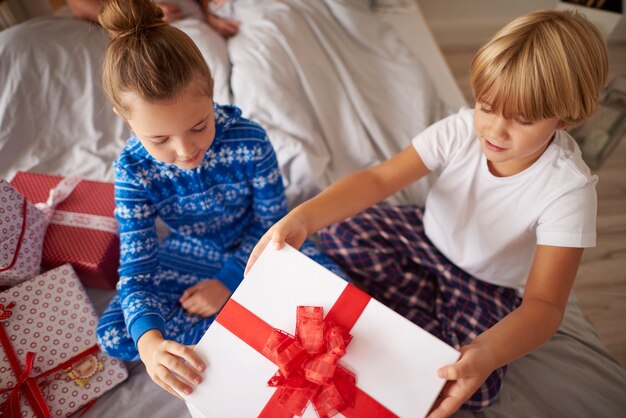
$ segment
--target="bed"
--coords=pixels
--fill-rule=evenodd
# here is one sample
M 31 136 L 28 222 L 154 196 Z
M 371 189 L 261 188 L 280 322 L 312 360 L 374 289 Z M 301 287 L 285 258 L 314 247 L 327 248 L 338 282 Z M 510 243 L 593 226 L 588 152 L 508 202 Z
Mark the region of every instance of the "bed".
M 419 8 L 414 0 L 255 0 L 236 0 L 220 11 L 243 22 L 240 34 L 227 43 L 193 16 L 176 23 L 196 41 L 216 76 L 216 102 L 240 105 L 245 115 L 263 124 L 277 152 L 291 207 L 311 196 L 342 175 L 390 157 L 408 144 L 412 136 L 440 118 L 466 104 Z M 0 72 L 3 87 L 0 93 L 0 177 L 10 179 L 18 171 L 32 171 L 112 181 L 112 163 L 129 133 L 121 120 L 113 113 L 100 88 L 99 76 L 106 36 L 98 26 L 60 14 L 31 20 L 0 34 Z M 626 372 L 603 347 L 591 325 L 584 318 L 572 294 L 563 323 L 555 336 L 543 347 L 511 364 L 501 396 L 495 405 L 482 413 L 458 412 L 456 417 L 626 417 Z M 85 417 L 189 417 L 185 403 L 167 395 L 150 381 L 141 363 L 129 363 L 129 380 L 100 397 Z M 407 191 L 392 198 L 393 203 L 422 202 L 431 179 L 426 179 Z M 87 289 L 97 311 L 102 312 L 114 292 Z

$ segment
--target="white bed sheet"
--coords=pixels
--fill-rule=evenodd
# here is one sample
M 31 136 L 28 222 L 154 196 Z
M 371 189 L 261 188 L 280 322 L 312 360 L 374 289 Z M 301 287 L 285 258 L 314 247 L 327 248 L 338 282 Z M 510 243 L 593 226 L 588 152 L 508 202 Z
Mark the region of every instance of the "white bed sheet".
M 297 203 L 315 194 L 345 174 L 380 162 L 394 155 L 410 144 L 411 138 L 444 115 L 444 105 L 431 79 L 419 60 L 399 37 L 396 31 L 362 1 L 316 1 L 300 0 L 280 1 L 257 0 L 234 2 L 234 14 L 243 22 L 240 34 L 228 44 L 232 64 L 231 83 L 235 103 L 243 109 L 244 114 L 261 123 L 266 129 L 277 151 L 279 162 L 289 183 L 287 190 L 290 203 Z M 423 181 L 397 196 L 394 202 L 423 202 L 428 181 Z
M 220 103 L 232 102 L 241 107 L 245 115 L 264 125 L 275 148 L 283 174 L 291 207 L 312 196 L 343 175 L 389 158 L 408 145 L 412 137 L 445 114 L 444 103 L 420 61 L 398 36 L 395 31 L 361 1 L 240 0 L 230 9 L 242 22 L 241 33 L 228 44 L 205 24 L 191 17 L 176 24 L 196 41 L 214 73 L 216 89 L 215 100 Z M 4 33 L 0 49 L 0 74 L 6 74 L 5 87 L 0 95 L 0 177 L 10 178 L 20 169 L 64 175 L 75 174 L 96 179 L 113 180 L 111 164 L 129 134 L 122 120 L 114 114 L 100 87 L 100 70 L 107 37 L 97 25 L 63 16 L 34 19 Z M 428 183 L 425 179 L 390 201 L 398 203 L 423 202 Z
M 113 180 L 112 161 L 116 158 L 129 135 L 123 120 L 114 113 L 101 88 L 101 70 L 104 50 L 108 41 L 105 31 L 97 25 L 62 14 L 34 19 L 0 33 L 0 73 L 2 84 L 0 94 L 0 178 L 12 178 L 17 171 L 31 171 L 64 175 L 74 174 L 98 180 Z M 229 76 L 230 68 L 226 42 L 207 25 L 194 18 L 188 18 L 175 24 L 194 39 L 213 70 L 216 85 L 215 98 L 218 102 L 230 102 Z
M 215 73 L 217 102 L 232 100 L 247 114 L 265 126 L 277 150 L 291 203 L 295 204 L 348 171 L 378 162 L 409 144 L 410 138 L 450 108 L 456 109 L 464 101 L 419 10 L 411 0 L 347 0 L 305 1 L 240 0 L 228 10 L 244 21 L 241 34 L 228 45 L 197 20 L 187 20 L 178 24 L 196 40 Z M 119 152 L 128 134 L 121 120 L 114 115 L 100 90 L 99 73 L 106 36 L 96 25 L 64 17 L 36 18 L 18 27 L 0 33 L 0 177 L 9 178 L 19 169 L 67 175 L 71 173 L 102 180 L 112 180 L 111 162 Z M 608 354 L 572 299 L 558 334 L 542 348 L 511 364 L 499 402 L 484 413 L 457 413 L 461 417 L 614 417 L 626 415 L 626 379 L 624 369 Z M 128 381 L 100 398 L 85 417 L 189 417 L 184 403 L 167 395 L 152 383 L 140 363 L 134 363 Z M 113 292 L 87 289 L 97 309 L 102 312 Z M 421 201 L 425 183 L 395 201 Z M 367 8 L 373 3 L 379 9 L 373 16 Z M 427 64 L 422 69 L 416 57 Z

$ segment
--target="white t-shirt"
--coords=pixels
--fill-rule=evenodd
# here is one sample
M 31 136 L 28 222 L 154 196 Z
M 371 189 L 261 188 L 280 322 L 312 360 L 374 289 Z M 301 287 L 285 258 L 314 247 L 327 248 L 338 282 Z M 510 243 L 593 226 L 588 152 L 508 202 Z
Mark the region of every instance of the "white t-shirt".
M 425 203 L 424 225 L 427 236 L 448 259 L 473 276 L 490 283 L 522 290 L 527 280 L 537 245 L 569 247 L 595 247 L 595 228 L 597 200 L 595 186 L 597 179 L 583 161 L 577 143 L 564 131 L 557 131 L 554 139 L 543 154 L 532 166 L 517 174 L 507 177 L 497 177 L 490 172 L 473 124 L 473 109 L 462 109 L 457 113 L 436 123 L 412 139 L 412 143 L 429 170 L 442 169 L 441 174 L 429 192 Z

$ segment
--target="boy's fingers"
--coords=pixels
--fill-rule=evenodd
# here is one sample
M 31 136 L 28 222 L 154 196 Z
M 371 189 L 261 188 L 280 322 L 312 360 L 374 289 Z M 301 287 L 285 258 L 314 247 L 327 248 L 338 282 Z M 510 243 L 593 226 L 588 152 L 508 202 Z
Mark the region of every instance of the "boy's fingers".
M 250 255 L 244 272 L 244 275 L 248 273 L 270 240 L 270 236 L 267 232 L 266 234 L 262 236 L 258 243 L 254 247 Z
M 437 373 L 439 377 L 448 380 L 457 380 L 459 377 L 459 372 L 456 366 L 451 365 L 449 366 L 445 366 L 438 369 Z
M 446 397 L 439 403 L 438 407 L 431 412 L 426 418 L 444 418 L 448 417 L 458 410 L 463 402 L 459 399 L 454 397 Z
M 428 414 L 427 413 L 427 418 L 432 418 L 431 416 L 433 412 L 434 411 L 438 409 L 441 403 L 445 397 L 444 397 L 443 393 L 440 393 L 433 404 Z
M 272 240 L 273 245 L 276 250 L 279 250 L 283 248 L 285 244 L 286 238 L 283 233 L 279 230 L 278 229 L 273 232 L 271 242 Z

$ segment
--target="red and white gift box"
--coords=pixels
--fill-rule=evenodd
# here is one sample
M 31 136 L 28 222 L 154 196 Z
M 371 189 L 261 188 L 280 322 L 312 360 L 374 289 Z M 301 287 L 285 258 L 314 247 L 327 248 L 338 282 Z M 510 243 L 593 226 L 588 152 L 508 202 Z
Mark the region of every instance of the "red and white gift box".
M 269 244 L 194 350 L 208 364 L 202 382 L 185 398 L 193 418 L 254 416 L 269 417 L 288 417 L 296 415 L 289 407 L 290 402 L 306 405 L 302 416 L 315 416 L 314 407 L 319 414 L 326 395 L 340 400 L 326 409 L 339 416 L 354 417 L 386 416 L 424 417 L 430 409 L 446 381 L 437 376 L 437 368 L 458 360 L 459 352 L 367 295 L 291 247 L 276 250 Z M 298 334 L 307 318 L 295 319 L 298 306 L 321 307 L 325 315 L 323 329 L 339 326 L 346 339 L 345 354 L 338 360 L 334 375 L 316 390 L 309 379 L 304 383 L 302 376 L 308 376 L 310 370 L 325 370 L 326 366 L 317 367 L 310 357 L 298 366 L 301 370 L 287 376 L 285 363 L 279 361 L 281 356 L 289 354 L 294 343 L 293 333 L 304 347 L 308 345 Z M 325 340 L 329 351 L 321 354 L 326 358 L 330 351 L 332 337 Z M 295 399 L 306 390 L 311 399 Z M 281 340 L 277 346 L 269 342 L 276 336 Z M 278 380 L 288 387 L 275 385 Z
M 123 362 L 100 353 L 96 340 L 97 315 L 82 285 L 70 265 L 64 265 L 15 286 L 0 294 L 0 414 L 10 417 L 67 417 L 92 401 L 127 378 L 127 371 Z
M 71 263 L 84 285 L 92 287 L 114 289 L 118 279 L 119 253 L 119 238 L 117 234 L 117 225 L 113 214 L 115 207 L 113 183 L 108 183 L 89 180 L 80 180 L 71 185 L 73 187 L 64 199 L 54 207 L 44 241 L 42 260 L 43 271 L 67 263 Z M 63 177 L 19 171 L 10 183 L 31 202 L 37 203 L 49 201 L 51 191 L 63 181 Z

